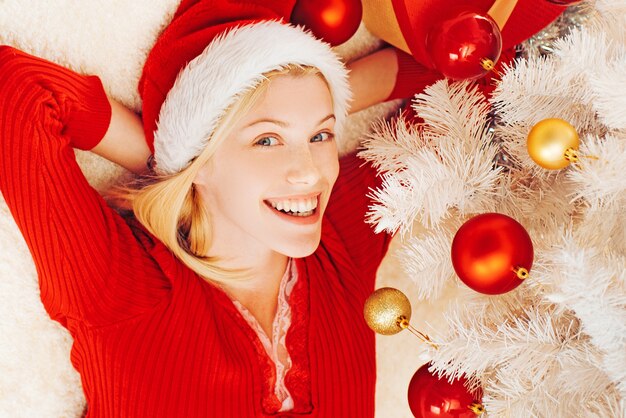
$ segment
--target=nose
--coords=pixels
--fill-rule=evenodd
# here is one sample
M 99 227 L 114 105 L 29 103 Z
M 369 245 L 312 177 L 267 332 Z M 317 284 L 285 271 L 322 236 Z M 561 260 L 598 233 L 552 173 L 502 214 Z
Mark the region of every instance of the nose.
M 289 167 L 287 175 L 287 180 L 293 184 L 316 184 L 319 180 L 321 176 L 320 170 L 311 152 L 308 148 L 307 148 L 294 151 L 293 156 L 289 164 Z

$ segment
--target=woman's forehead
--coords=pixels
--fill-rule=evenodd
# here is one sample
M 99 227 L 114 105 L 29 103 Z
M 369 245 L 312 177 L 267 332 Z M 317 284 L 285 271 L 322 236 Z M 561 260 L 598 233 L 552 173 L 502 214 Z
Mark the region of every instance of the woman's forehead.
M 325 81 L 316 75 L 293 76 L 287 75 L 280 75 L 271 79 L 260 97 L 240 121 L 239 128 L 246 128 L 260 121 L 268 121 L 280 126 L 285 126 L 298 122 L 292 118 L 312 120 L 316 123 L 320 123 L 334 116 L 333 109 L 332 97 Z

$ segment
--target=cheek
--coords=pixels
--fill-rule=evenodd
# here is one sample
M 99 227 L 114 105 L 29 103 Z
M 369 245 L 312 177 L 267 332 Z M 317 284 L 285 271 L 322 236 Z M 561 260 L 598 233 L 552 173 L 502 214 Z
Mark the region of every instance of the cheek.
M 336 147 L 333 147 L 335 151 L 321 153 L 318 160 L 321 171 L 326 179 L 332 187 L 338 176 L 339 170 L 339 160 L 337 152 Z

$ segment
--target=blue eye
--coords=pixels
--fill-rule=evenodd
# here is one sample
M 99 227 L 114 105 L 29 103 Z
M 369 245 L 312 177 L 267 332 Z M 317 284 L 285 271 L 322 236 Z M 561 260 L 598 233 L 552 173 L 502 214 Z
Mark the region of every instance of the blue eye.
M 331 133 L 327 132 L 322 132 L 318 134 L 311 138 L 311 142 L 320 142 L 327 141 L 333 138 L 335 136 Z
M 275 145 L 275 144 L 277 141 L 278 140 L 274 137 L 268 136 L 269 137 L 264 137 L 258 140 L 254 145 L 267 146 Z M 273 140 L 276 142 L 272 143 L 272 141 Z

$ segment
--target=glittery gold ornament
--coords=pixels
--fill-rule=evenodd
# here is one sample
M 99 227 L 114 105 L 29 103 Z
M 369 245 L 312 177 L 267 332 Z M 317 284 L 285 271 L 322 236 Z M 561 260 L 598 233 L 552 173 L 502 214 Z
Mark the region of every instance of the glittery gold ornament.
M 549 118 L 541 121 L 533 127 L 528 135 L 527 142 L 527 147 L 529 155 L 537 164 L 546 169 L 555 170 L 561 169 L 567 166 L 572 162 L 578 161 L 578 148 L 580 143 L 578 134 L 574 127 L 564 120 L 556 118 Z
M 378 334 L 387 335 L 393 335 L 405 329 L 407 329 L 420 339 L 434 348 L 438 350 L 438 346 L 430 340 L 429 336 L 417 330 L 409 324 L 411 316 L 411 305 L 409 299 L 402 292 L 397 289 L 388 287 L 384 287 L 377 290 L 370 295 L 366 301 L 364 307 L 364 317 L 369 327 Z
M 394 288 L 386 287 L 377 290 L 370 295 L 366 301 L 364 307 L 364 316 L 367 323 L 370 328 L 377 333 L 384 335 L 392 335 L 402 331 L 405 327 L 401 326 L 403 321 L 410 321 L 411 315 L 411 304 L 407 297 L 400 291 Z

